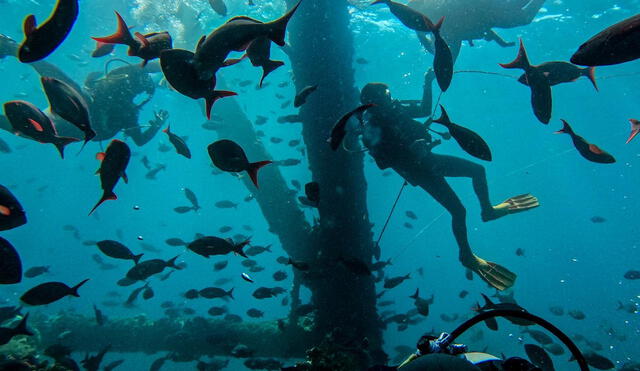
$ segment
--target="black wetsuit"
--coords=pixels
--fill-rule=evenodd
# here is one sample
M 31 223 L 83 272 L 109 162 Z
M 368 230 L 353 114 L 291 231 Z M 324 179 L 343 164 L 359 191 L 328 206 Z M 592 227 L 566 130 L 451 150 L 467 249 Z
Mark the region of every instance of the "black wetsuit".
M 381 169 L 392 168 L 408 182 L 425 190 L 451 214 L 453 232 L 462 254 L 471 254 L 471 249 L 468 241 L 466 221 L 466 209 L 455 192 L 446 181 L 446 177 L 467 177 L 472 179 L 474 189 L 483 211 L 492 210 L 488 192 L 485 170 L 483 166 L 459 157 L 435 154 L 430 150 L 439 142 L 433 142 L 427 131 L 427 127 L 412 119 L 430 114 L 431 100 L 431 84 L 427 83 L 424 89 L 423 100 L 420 108 L 411 107 L 407 108 L 399 101 L 393 101 L 390 107 L 372 107 L 368 112 L 368 120 L 363 135 L 363 142 Z

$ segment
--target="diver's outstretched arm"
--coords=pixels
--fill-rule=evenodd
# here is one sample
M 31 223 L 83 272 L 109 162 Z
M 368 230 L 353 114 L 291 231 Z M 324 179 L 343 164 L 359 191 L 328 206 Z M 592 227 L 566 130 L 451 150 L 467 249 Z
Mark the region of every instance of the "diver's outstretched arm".
M 137 146 L 142 146 L 148 143 L 157 133 L 167 120 L 169 116 L 168 112 L 163 110 L 154 113 L 155 118 L 149 121 L 149 127 L 146 131 L 142 131 L 142 129 L 140 126 L 131 129 L 126 132 L 132 139 Z

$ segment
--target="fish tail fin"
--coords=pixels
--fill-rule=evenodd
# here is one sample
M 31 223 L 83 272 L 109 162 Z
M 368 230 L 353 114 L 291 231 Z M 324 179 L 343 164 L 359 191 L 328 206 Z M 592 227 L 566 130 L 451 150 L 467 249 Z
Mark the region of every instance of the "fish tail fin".
M 502 67 L 508 69 L 526 69 L 530 67 L 530 63 L 527 54 L 523 41 L 520 38 L 520 45 L 518 54 L 515 60 L 510 63 L 504 64 L 498 64 Z
M 20 335 L 33 336 L 34 334 L 30 331 L 28 330 L 27 325 L 27 320 L 29 316 L 28 312 L 22 319 L 19 323 L 14 329 L 13 331 L 16 335 Z
M 443 17 L 440 18 L 436 24 L 431 24 L 431 30 L 434 34 L 439 33 L 445 19 L 444 15 Z
M 68 145 L 75 142 L 79 141 L 78 139 L 69 137 L 57 137 L 55 140 L 54 144 L 59 152 L 62 158 L 64 159 L 64 148 Z
M 88 215 L 90 215 L 104 202 L 108 200 L 117 200 L 117 197 L 115 193 L 112 192 L 114 191 L 108 191 L 110 192 L 105 192 L 101 198 L 92 209 Z
M 83 144 L 81 148 L 78 152 L 78 154 L 80 154 L 87 144 L 89 142 L 96 136 L 96 132 L 92 130 L 86 133 L 85 132 L 85 136 Z
M 88 281 L 91 279 L 87 278 L 71 288 L 70 289 L 69 295 L 76 296 L 74 297 L 79 297 L 78 290 L 78 289 Z
M 258 188 L 258 171 L 263 167 L 267 165 L 272 163 L 272 161 L 259 161 L 261 162 L 250 163 L 248 167 L 247 171 L 254 185 Z
M 175 263 L 179 255 L 177 255 L 166 262 L 166 266 L 169 267 L 179 270 L 182 269 L 175 264 Z
M 206 113 L 207 119 L 210 119 L 210 113 L 214 103 L 219 99 L 221 98 L 238 95 L 234 91 L 215 90 L 209 96 L 205 98 L 206 100 Z
M 142 253 L 138 255 L 134 255 L 133 258 L 135 264 L 137 265 L 139 261 L 144 254 L 145 253 Z
M 168 134 L 169 132 L 170 134 L 170 124 L 166 127 L 168 128 L 166 128 L 161 131 Z
M 129 30 L 129 28 L 124 20 L 118 12 L 115 12 L 117 19 L 117 28 L 116 32 L 111 35 L 102 37 L 91 37 L 95 41 L 107 44 L 122 44 L 130 46 L 130 48 L 136 47 L 135 41 Z
M 266 77 L 268 75 L 275 70 L 280 67 L 284 65 L 284 62 L 282 61 L 269 60 L 262 66 L 263 70 L 263 74 L 259 83 L 259 87 L 262 87 L 263 81 Z
M 626 142 L 627 145 L 640 131 L 640 121 L 639 121 L 635 119 L 629 119 L 629 121 L 631 125 L 631 132 Z
M 288 23 L 302 2 L 302 0 L 299 0 L 297 4 L 281 17 L 274 21 L 267 24 L 271 26 L 270 30 L 269 39 L 270 39 L 279 46 L 285 46 L 285 40 L 286 30 Z
M 441 110 L 441 114 L 440 118 L 434 119 L 433 122 L 445 125 L 445 126 L 451 123 L 450 119 L 446 111 L 442 105 L 440 105 Z
M 32 33 L 37 29 L 37 24 L 36 20 L 35 15 L 31 14 L 24 19 L 23 24 L 23 30 L 25 37 L 29 36 Z
M 265 250 L 269 252 L 272 252 L 271 247 L 272 245 L 270 244 L 266 246 L 265 245 Z
M 572 135 L 574 134 L 574 132 L 569 124 L 565 120 L 561 119 L 561 120 L 563 124 L 563 128 L 553 133 L 556 134 L 560 134 L 564 133 Z
M 415 300 L 416 299 L 419 297 L 419 288 L 417 288 L 415 293 L 413 295 L 409 296 L 411 298 Z
M 233 288 L 229 290 L 226 294 L 230 297 L 235 300 L 233 294 L 233 292 L 234 288 Z
M 249 258 L 248 257 L 243 251 L 243 248 L 248 245 L 250 244 L 251 238 L 249 238 L 244 241 L 234 246 L 234 252 L 239 255 L 245 258 Z
M 584 68 L 583 72 L 586 77 L 590 80 L 597 92 L 599 90 L 596 79 L 595 72 L 595 67 L 589 67 L 585 69 Z

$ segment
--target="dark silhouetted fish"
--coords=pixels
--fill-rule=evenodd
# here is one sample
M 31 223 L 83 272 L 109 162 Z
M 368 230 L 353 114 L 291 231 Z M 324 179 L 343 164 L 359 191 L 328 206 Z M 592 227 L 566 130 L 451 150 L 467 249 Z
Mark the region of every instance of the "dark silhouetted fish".
M 531 90 L 531 102 L 535 116 L 544 124 L 548 124 L 551 118 L 552 108 L 552 98 L 551 87 L 544 71 L 540 70 L 539 66 L 532 66 L 529 61 L 524 44 L 520 38 L 520 46 L 518 54 L 516 58 L 513 62 L 506 64 L 500 64 L 503 68 L 512 69 L 524 69 L 527 84 Z
M 200 209 L 201 208 L 198 201 L 197 197 L 194 192 L 190 190 L 191 189 L 185 187 L 184 190 L 185 196 L 191 203 L 193 207 L 194 211 L 196 211 Z
M 548 354 L 544 349 L 534 344 L 525 344 L 524 346 L 526 354 L 531 362 L 538 367 L 543 371 L 553 371 L 554 369 L 553 363 L 550 356 Z
M 273 275 L 273 279 L 278 282 L 281 281 L 285 280 L 288 276 L 286 273 L 286 272 L 279 270 L 280 271 L 276 271 Z
M 607 370 L 612 369 L 616 366 L 612 361 L 605 357 L 595 352 L 591 351 L 584 351 L 583 355 L 589 366 L 593 367 L 600 370 Z M 575 361 L 575 359 L 572 355 L 569 361 Z
M 117 197 L 113 190 L 120 178 L 123 178 L 126 184 L 128 180 L 125 172 L 130 158 L 131 153 L 127 144 L 119 140 L 113 139 L 107 148 L 105 153 L 100 153 L 96 156 L 101 162 L 100 168 L 96 172 L 100 174 L 101 186 L 103 193 L 102 197 L 89 213 L 89 215 L 106 200 L 116 200 Z
M 299 107 L 303 105 L 306 101 L 310 94 L 317 90 L 318 86 L 318 85 L 313 85 L 311 86 L 307 86 L 300 91 L 295 97 L 294 102 L 294 107 L 298 108 Z
M 547 78 L 549 85 L 554 86 L 563 83 L 573 82 L 585 75 L 591 82 L 596 90 L 598 91 L 598 89 L 595 77 L 595 67 L 581 68 L 568 62 L 558 61 L 554 61 L 552 62 L 547 62 L 540 64 L 537 68 L 544 73 Z M 519 77 L 518 81 L 523 84 L 528 86 L 526 75 L 524 74 Z
M 78 12 L 78 0 L 58 0 L 52 13 L 46 21 L 38 27 L 35 16 L 31 14 L 26 17 L 23 24 L 23 30 L 25 39 L 21 44 L 19 48 L 18 55 L 19 60 L 24 63 L 29 63 L 38 61 L 43 59 L 52 53 L 66 38 L 73 26 L 77 18 Z
M 213 236 L 205 236 L 194 241 L 187 245 L 187 248 L 197 254 L 207 258 L 212 255 L 225 255 L 230 253 L 234 253 L 247 258 L 247 255 L 242 250 L 245 246 L 249 244 L 251 240 L 246 240 L 237 244 L 229 239 L 225 239 Z
M 275 43 L 280 46 L 284 46 L 285 42 L 286 28 L 289 21 L 299 6 L 301 2 L 299 2 L 281 17 L 271 22 L 264 23 L 260 21 L 244 16 L 234 17 L 205 37 L 203 36 L 198 43 L 192 63 L 200 80 L 210 80 L 220 68 L 225 66 L 225 60 L 230 52 L 241 50 L 255 40 L 261 37 L 266 37 Z
M 112 345 L 107 345 L 105 348 L 94 356 L 91 356 L 87 353 L 81 363 L 84 369 L 88 371 L 99 371 L 101 363 L 105 355 L 110 349 Z
M 637 14 L 616 24 L 611 26 L 597 34 L 581 45 L 571 58 L 571 62 L 578 65 L 591 66 L 601 66 L 618 64 L 628 62 L 640 58 L 640 14 Z
M 64 158 L 64 149 L 67 144 L 79 141 L 75 138 L 65 137 L 59 137 L 52 121 L 40 110 L 31 103 L 24 101 L 9 101 L 4 104 L 4 111 L 15 132 L 20 135 L 24 135 L 41 143 L 47 143 L 54 144 L 58 150 L 62 158 Z
M 45 273 L 48 273 L 49 271 L 50 266 L 36 266 L 28 269 L 24 272 L 24 276 L 28 278 L 32 278 L 36 277 Z
M 0 327 L 0 345 L 4 345 L 8 343 L 14 336 L 21 335 L 31 336 L 34 335 L 32 332 L 27 329 L 27 321 L 29 314 L 27 313 L 17 325 L 13 328 Z M 13 368 L 8 368 L 5 370 L 9 370 Z M 0 366 L 0 368 L 5 368 Z
M 577 320 L 582 320 L 586 318 L 586 316 L 581 310 L 577 310 L 570 310 L 568 313 L 571 317 Z
M 630 280 L 636 280 L 640 279 L 640 271 L 636 270 L 629 270 L 624 274 L 624 278 Z
M 127 260 L 133 260 L 134 264 L 138 264 L 139 260 L 145 254 L 134 255 L 129 248 L 117 241 L 111 240 L 105 240 L 97 242 L 98 248 L 106 255 L 113 258 Z
M 272 72 L 278 68 L 284 65 L 284 61 L 272 60 L 270 58 L 271 41 L 266 37 L 260 37 L 252 41 L 247 50 L 247 55 L 254 67 L 262 67 L 263 73 L 258 86 L 262 88 L 264 79 Z M 257 126 L 259 125 L 256 121 Z
M 62 118 L 75 126 L 84 133 L 84 145 L 96 136 L 96 132 L 92 129 L 90 121 L 88 106 L 83 96 L 70 85 L 60 80 L 48 77 L 41 77 L 41 82 L 51 108 L 51 111 Z
M 524 329 L 523 332 L 528 334 L 535 340 L 539 343 L 543 345 L 547 345 L 553 343 L 553 339 L 545 333 L 541 331 L 536 330 Z
M 334 125 L 331 131 L 330 138 L 326 141 L 331 145 L 332 150 L 336 151 L 342 142 L 346 134 L 346 126 L 349 120 L 352 116 L 356 115 L 362 126 L 362 114 L 368 109 L 375 105 L 373 104 L 365 104 L 349 112 L 341 117 Z
M 104 325 L 106 321 L 106 317 L 102 312 L 100 309 L 99 310 L 95 304 L 93 306 L 96 322 L 99 326 L 103 326 Z
M 565 133 L 570 135 L 575 147 L 584 158 L 592 162 L 607 164 L 608 163 L 615 163 L 615 157 L 604 151 L 594 144 L 590 144 L 582 137 L 576 134 L 566 120 L 561 120 L 563 123 L 563 127 L 561 130 L 554 132 L 557 134 Z
M 384 288 L 387 289 L 391 289 L 396 287 L 406 280 L 410 278 L 410 274 L 406 274 L 408 275 L 389 278 L 384 280 Z
M 305 197 L 298 197 L 298 200 L 304 205 L 312 207 L 318 207 L 320 199 L 320 190 L 318 182 L 310 182 L 305 185 Z
M 257 178 L 259 169 L 266 165 L 272 163 L 272 161 L 263 161 L 251 163 L 248 160 L 242 148 L 236 143 L 230 140 L 220 140 L 208 145 L 208 151 L 209 155 L 214 165 L 221 170 L 229 172 L 239 172 L 246 171 L 249 175 L 254 185 L 258 188 L 258 180 Z
M 165 239 L 165 243 L 171 246 L 186 246 L 188 243 L 179 238 L 170 238 L 166 240 Z
M 0 231 L 10 230 L 26 224 L 27 220 L 26 215 L 21 205 L 15 196 L 10 191 L 7 187 L 0 185 Z
M 70 287 L 63 283 L 59 282 L 49 282 L 41 284 L 27 291 L 21 296 L 20 300 L 25 303 L 33 306 L 50 304 L 67 296 L 72 296 L 79 297 L 78 289 L 90 279 L 86 279 L 72 287 Z
M 214 270 L 216 271 L 220 271 L 227 267 L 228 263 L 228 261 L 226 260 L 218 262 L 217 261 L 214 265 Z
M 13 284 L 21 282 L 22 278 L 22 265 L 20 257 L 18 253 L 11 243 L 0 236 L 0 284 Z
M 178 255 L 169 260 L 165 261 L 161 259 L 157 259 L 147 260 L 139 263 L 133 267 L 127 272 L 126 277 L 130 280 L 136 281 L 145 280 L 155 274 L 161 273 L 166 268 L 172 268 L 178 270 L 182 269 L 180 267 L 176 266 L 175 262 L 178 257 Z
M 442 112 L 440 118 L 433 120 L 433 122 L 441 124 L 446 127 L 451 135 L 458 143 L 463 150 L 473 156 L 482 160 L 491 161 L 492 157 L 490 149 L 487 143 L 476 133 L 471 130 L 451 122 L 447 113 L 442 105 L 440 107 Z
M 277 122 L 281 124 L 286 123 L 297 123 L 302 122 L 302 119 L 300 115 L 294 114 L 290 114 L 292 115 L 289 115 L 278 117 Z
M 410 296 L 410 298 L 414 299 L 414 304 L 416 308 L 418 313 L 424 316 L 428 316 L 429 314 L 430 305 L 434 303 L 434 297 L 433 293 L 430 299 L 425 299 L 420 297 L 419 294 L 419 289 L 416 289 L 416 291 L 414 295 Z
M 498 310 L 502 309 L 518 311 L 524 312 L 526 313 L 527 311 L 516 303 L 495 303 L 490 300 L 485 294 L 481 294 L 485 301 L 485 305 L 481 307 L 478 304 L 474 309 L 475 311 L 482 312 L 490 310 Z M 522 326 L 530 326 L 536 324 L 528 320 L 515 317 L 504 317 L 506 319 L 514 324 Z
M 594 216 L 590 218 L 590 220 L 592 223 L 599 224 L 606 222 L 606 218 L 599 216 Z
M 215 90 L 216 80 L 215 76 L 207 80 L 203 80 L 199 78 L 191 62 L 194 56 L 192 52 L 180 49 L 170 49 L 161 52 L 160 57 L 161 67 L 164 74 L 165 78 L 174 89 L 180 93 L 195 100 L 205 98 L 205 109 L 207 118 L 211 118 L 211 109 L 216 101 L 221 98 L 237 95 L 237 93 L 231 91 Z
M 144 60 L 141 66 L 144 66 L 151 60 L 159 58 L 161 52 L 172 48 L 172 39 L 168 32 L 156 32 L 143 35 L 139 32 L 134 33 L 135 39 L 130 33 L 129 28 L 124 20 L 116 10 L 117 24 L 117 29 L 115 33 L 109 36 L 101 37 L 93 37 L 91 38 L 100 43 L 111 44 L 121 44 L 129 46 L 128 55 L 138 57 Z
M 186 143 L 182 138 L 175 134 L 170 131 L 170 125 L 162 131 L 167 134 L 169 140 L 175 148 L 177 153 L 189 159 L 191 158 L 191 153 Z
M 225 298 L 229 297 L 234 300 L 233 293 L 234 288 L 233 288 L 228 291 L 226 291 L 220 288 L 214 287 L 208 287 L 198 291 L 199 295 L 200 296 L 208 299 L 219 298 Z
M 236 209 L 238 205 L 238 204 L 228 200 L 223 200 L 215 203 L 214 206 L 218 208 L 227 209 L 233 208 Z

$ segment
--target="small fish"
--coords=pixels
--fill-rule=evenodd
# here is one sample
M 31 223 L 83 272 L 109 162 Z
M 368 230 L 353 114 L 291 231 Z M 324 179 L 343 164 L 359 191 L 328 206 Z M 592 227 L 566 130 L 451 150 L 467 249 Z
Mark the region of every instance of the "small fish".
M 46 21 L 39 26 L 37 26 L 35 15 L 31 14 L 24 19 L 23 28 L 25 39 L 19 46 L 18 57 L 22 63 L 32 63 L 43 59 L 49 55 L 61 45 L 71 30 L 77 18 L 79 9 L 78 4 L 78 0 L 58 0 L 53 11 Z
M 264 312 L 254 308 L 250 308 L 252 309 L 247 310 L 247 315 L 252 318 L 260 318 L 264 317 Z
M 600 32 L 581 45 L 578 50 L 574 53 L 570 60 L 573 64 L 588 66 L 601 66 L 619 64 L 634 60 L 640 58 L 640 51 L 638 51 L 638 36 L 640 33 L 640 13 L 613 25 Z
M 274 272 L 273 276 L 272 276 L 275 281 L 282 281 L 288 278 L 288 275 L 283 271 L 281 270 Z
M 222 200 L 224 201 L 219 201 L 214 204 L 215 207 L 224 209 L 235 208 L 237 209 L 238 204 L 228 200 Z
M 606 219 L 604 217 L 598 216 L 594 216 L 590 218 L 590 220 L 591 222 L 597 224 L 606 222 Z
M 97 172 L 100 174 L 101 186 L 103 190 L 103 194 L 101 198 L 89 213 L 90 216 L 105 200 L 116 200 L 117 197 L 113 190 L 121 177 L 126 183 L 129 181 L 125 172 L 130 158 L 131 152 L 127 144 L 114 138 L 111 142 L 104 153 L 99 153 L 97 157 L 101 164 Z
M 571 317 L 577 320 L 582 320 L 586 318 L 586 316 L 582 311 L 578 310 L 570 310 L 568 313 Z
M 170 238 L 165 240 L 165 243 L 171 246 L 186 246 L 188 243 L 179 238 Z
M 165 170 L 166 170 L 166 165 L 162 164 L 160 164 L 155 168 L 154 168 L 148 172 L 145 176 L 146 179 L 150 179 L 151 180 L 156 179 L 156 176 L 160 171 Z
M 195 210 L 192 206 L 178 206 L 180 207 L 176 207 L 173 209 L 176 213 L 180 214 L 184 214 L 190 211 Z
M 242 279 L 248 282 L 252 283 L 254 282 L 252 278 L 247 274 L 246 273 L 242 273 L 241 276 Z
M 218 298 L 222 298 L 227 299 L 225 298 L 229 297 L 234 300 L 233 293 L 234 288 L 233 288 L 228 291 L 215 287 L 209 287 L 203 289 L 198 292 L 200 296 L 209 299 Z
M 38 305 L 44 305 L 52 303 L 61 299 L 67 296 L 72 296 L 79 297 L 78 289 L 90 279 L 85 279 L 78 284 L 72 287 L 70 287 L 63 283 L 59 282 L 49 282 L 41 284 L 25 292 L 20 298 L 21 301 L 27 304 L 35 306 Z
M 161 259 L 157 259 L 147 260 L 139 263 L 133 267 L 127 272 L 126 277 L 129 281 L 138 281 L 145 280 L 153 275 L 160 273 L 166 268 L 181 269 L 180 267 L 176 266 L 175 262 L 178 257 L 178 255 L 167 261 Z
M 219 316 L 224 314 L 228 312 L 228 309 L 225 307 L 220 307 L 214 306 L 210 308 L 207 313 L 212 316 Z
M 271 161 L 263 161 L 252 163 L 249 162 L 242 148 L 234 142 L 229 140 L 220 140 L 213 143 L 208 146 L 208 152 L 214 165 L 221 170 L 229 172 L 239 172 L 246 171 L 249 175 L 254 185 L 258 188 L 258 171 L 264 166 L 273 162 Z
M 468 291 L 464 290 L 463 290 L 458 294 L 459 298 L 461 298 L 461 299 L 466 297 L 469 293 Z
M 627 145 L 639 132 L 640 134 L 640 121 L 639 121 L 635 119 L 629 119 L 629 120 L 631 127 L 631 131 L 626 143 Z
M 225 255 L 231 253 L 237 254 L 247 259 L 247 255 L 243 252 L 243 248 L 250 243 L 249 239 L 243 241 L 239 243 L 236 243 L 229 239 L 224 239 L 213 236 L 205 236 L 195 240 L 187 245 L 187 248 L 197 254 L 207 258 L 212 255 Z
M 582 353 L 589 366 L 601 370 L 607 370 L 615 368 L 615 364 L 607 358 L 595 352 L 589 350 Z M 572 355 L 569 361 L 575 361 L 575 359 Z
M 104 240 L 98 242 L 96 244 L 102 253 L 110 257 L 118 259 L 129 260 L 133 260 L 134 264 L 138 264 L 139 260 L 144 254 L 134 255 L 129 248 L 118 242 L 113 240 Z
M 106 318 L 100 309 L 99 310 L 95 304 L 93 306 L 96 322 L 99 326 L 103 326 L 105 324 L 106 320 Z
M 621 310 L 627 313 L 634 314 L 638 313 L 638 308 L 637 304 L 632 302 L 624 304 L 622 302 L 618 301 L 618 305 L 617 310 Z
M 302 122 L 302 117 L 296 114 L 289 114 L 291 115 L 287 115 L 278 117 L 277 122 L 281 124 L 288 123 L 298 123 Z
M 529 61 L 525 47 L 520 38 L 520 46 L 518 54 L 516 58 L 513 62 L 506 64 L 500 64 L 503 68 L 510 69 L 523 69 L 525 73 L 525 78 L 531 91 L 531 103 L 536 117 L 544 124 L 548 124 L 551 118 L 552 110 L 552 99 L 551 86 L 544 72 L 537 66 L 532 66 Z
M 233 227 L 229 226 L 222 226 L 224 227 L 220 227 L 218 231 L 221 233 L 227 233 L 231 231 L 232 229 L 233 231 Z
M 24 276 L 28 278 L 32 278 L 36 277 L 45 273 L 48 273 L 49 271 L 50 266 L 35 266 L 28 269 L 24 272 Z
M 333 151 L 337 150 L 346 135 L 346 126 L 350 118 L 355 115 L 358 119 L 362 126 L 362 114 L 368 109 L 374 106 L 373 104 L 366 104 L 358 107 L 342 116 L 334 125 L 331 131 L 330 137 L 327 141 Z
M 525 250 L 521 248 L 517 248 L 515 252 L 516 257 L 517 256 L 521 256 L 520 257 L 524 256 L 525 252 Z
M 189 159 L 191 158 L 191 153 L 184 139 L 174 133 L 170 129 L 170 125 L 168 125 L 166 129 L 162 131 L 167 134 L 170 142 L 175 148 L 177 153 Z
M 541 347 L 534 344 L 525 344 L 524 347 L 527 355 L 529 359 L 534 365 L 538 367 L 543 371 L 550 371 L 554 370 L 553 362 L 547 352 Z
M 636 270 L 629 270 L 624 274 L 624 278 L 630 280 L 636 280 L 640 279 L 640 271 Z
M 440 105 L 441 111 L 441 117 L 437 119 L 433 120 L 433 122 L 441 124 L 446 127 L 451 135 L 465 152 L 477 158 L 487 161 L 492 161 L 492 156 L 491 151 L 488 145 L 478 134 L 471 130 L 451 122 L 447 113 L 442 105 Z
M 405 214 L 409 219 L 416 220 L 418 219 L 416 214 L 412 211 L 411 210 L 407 210 L 405 213 Z
M 295 97 L 294 102 L 294 107 L 297 108 L 301 106 L 306 103 L 307 98 L 315 91 L 317 90 L 318 86 L 319 85 L 312 85 L 304 87 Z
M 271 247 L 271 245 L 263 246 L 253 245 L 248 248 L 245 252 L 247 256 L 255 256 L 259 254 L 261 254 L 265 252 L 272 252 Z
M 149 286 L 146 286 L 143 291 L 142 294 L 144 300 L 148 300 L 154 297 L 154 293 L 153 289 Z
M 11 243 L 0 236 L 0 284 L 15 284 L 21 282 L 22 278 L 22 263 L 17 251 Z
M 228 261 L 226 260 L 218 262 L 217 261 L 214 265 L 214 270 L 216 271 L 220 271 L 227 267 L 228 263 Z
M 547 345 L 552 343 L 553 339 L 545 333 L 541 331 L 535 330 L 526 329 L 522 332 L 528 334 L 535 340 L 539 343 L 543 345 Z
M 592 162 L 607 164 L 610 163 L 615 163 L 615 157 L 604 151 L 594 144 L 590 144 L 582 137 L 576 134 L 566 120 L 561 120 L 563 123 L 563 127 L 561 130 L 554 132 L 557 134 L 565 133 L 570 135 L 575 147 L 584 158 Z
M 365 65 L 369 63 L 368 60 L 362 57 L 360 57 L 355 60 L 355 62 L 358 64 Z
M 561 316 L 564 314 L 564 310 L 562 307 L 558 306 L 553 306 L 549 308 L 549 311 L 553 314 L 557 316 Z
M 16 228 L 27 223 L 27 218 L 22 206 L 15 196 L 11 192 L 7 187 L 0 185 L 0 231 L 4 231 Z
M 410 278 L 410 274 L 406 274 L 408 275 L 389 278 L 384 280 L 384 288 L 387 289 L 391 289 L 396 287 L 406 280 Z
M 430 305 L 434 303 L 434 295 L 432 294 L 430 299 L 425 299 L 420 297 L 419 294 L 419 289 L 416 289 L 416 290 L 415 294 L 410 296 L 410 298 L 414 299 L 414 304 L 416 308 L 418 313 L 426 317 L 427 316 L 429 315 L 430 307 Z
M 302 141 L 295 139 L 297 140 L 291 140 L 288 142 L 288 146 L 290 147 L 294 147 L 298 146 L 301 142 Z

